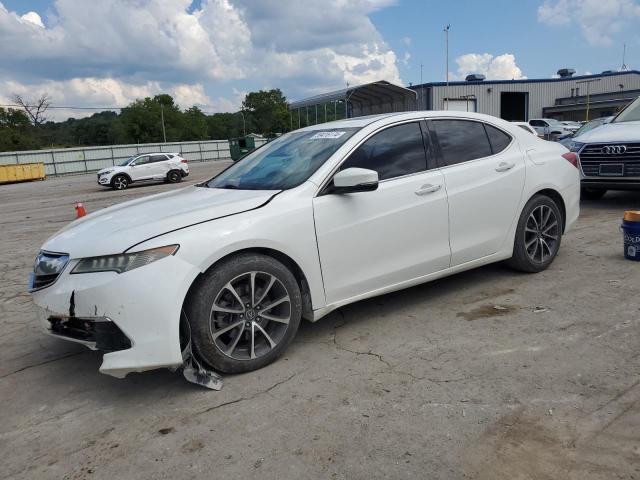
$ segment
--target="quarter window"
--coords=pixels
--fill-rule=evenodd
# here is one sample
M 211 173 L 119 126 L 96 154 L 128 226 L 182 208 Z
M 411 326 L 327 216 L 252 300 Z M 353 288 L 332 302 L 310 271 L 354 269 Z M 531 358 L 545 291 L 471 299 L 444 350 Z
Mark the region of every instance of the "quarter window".
M 491 147 L 486 133 L 483 124 L 479 122 L 462 120 L 434 120 L 430 122 L 430 129 L 433 129 L 440 147 L 443 162 L 445 166 L 453 165 L 472 160 L 492 155 Z
M 496 154 L 502 151 L 509 145 L 511 141 L 511 137 L 502 131 L 488 124 L 484 124 L 491 146 L 493 154 Z
M 427 169 L 427 162 L 421 129 L 419 123 L 408 123 L 388 128 L 370 138 L 357 149 L 341 166 L 342 170 L 353 167 L 364 168 L 377 171 L 380 180 L 388 179 L 423 171 Z

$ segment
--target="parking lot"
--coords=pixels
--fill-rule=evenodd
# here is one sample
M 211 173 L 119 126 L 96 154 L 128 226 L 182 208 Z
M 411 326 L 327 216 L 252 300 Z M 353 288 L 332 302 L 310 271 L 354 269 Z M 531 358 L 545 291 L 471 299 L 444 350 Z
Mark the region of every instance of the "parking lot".
M 102 354 L 44 335 L 37 324 L 26 285 L 34 257 L 43 241 L 75 217 L 74 202 L 83 201 L 89 212 L 134 198 L 203 181 L 227 165 L 222 163 L 190 164 L 192 174 L 181 184 L 136 185 L 118 192 L 97 186 L 94 175 L 69 176 L 38 182 L 0 186 L 0 278 L 0 478 L 268 478 L 275 478 L 584 479 L 640 478 L 640 264 L 623 259 L 619 228 L 624 209 L 640 209 L 640 193 L 609 192 L 601 201 L 584 202 L 577 226 L 564 237 L 559 256 L 548 270 L 535 275 L 517 273 L 497 264 L 345 307 L 314 324 L 305 322 L 284 357 L 266 368 L 245 375 L 225 376 L 222 391 L 210 391 L 186 382 L 180 375 L 164 370 L 129 375 L 124 381 L 97 373 Z

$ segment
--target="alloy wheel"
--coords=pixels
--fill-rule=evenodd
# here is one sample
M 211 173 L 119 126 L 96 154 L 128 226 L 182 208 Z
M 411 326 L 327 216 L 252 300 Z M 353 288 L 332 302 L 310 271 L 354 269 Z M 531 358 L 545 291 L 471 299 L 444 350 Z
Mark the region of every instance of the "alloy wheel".
M 209 327 L 212 340 L 216 348 L 225 355 L 236 360 L 252 360 L 263 356 L 276 347 L 284 337 L 291 319 L 291 302 L 289 293 L 282 282 L 274 275 L 258 271 L 252 271 L 240 275 L 231 280 L 217 293 L 210 311 Z
M 538 205 L 531 213 L 526 221 L 524 240 L 526 253 L 533 262 L 539 263 L 543 263 L 555 254 L 559 244 L 560 234 L 559 220 L 556 215 L 555 211 L 548 205 Z
M 115 189 L 120 190 L 126 189 L 128 185 L 128 181 L 123 177 L 116 177 L 113 182 L 114 184 Z

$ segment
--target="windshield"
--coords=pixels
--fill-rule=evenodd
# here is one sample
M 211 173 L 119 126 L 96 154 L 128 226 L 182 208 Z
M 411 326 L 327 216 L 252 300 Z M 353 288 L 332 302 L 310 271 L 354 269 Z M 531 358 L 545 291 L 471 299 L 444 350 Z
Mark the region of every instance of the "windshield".
M 606 121 L 606 117 L 596 119 L 589 122 L 583 125 L 575 132 L 574 137 L 577 137 L 599 126 L 604 124 Z
M 617 123 L 635 121 L 640 121 L 640 96 L 638 98 L 624 109 L 618 115 L 611 123 Z
M 125 160 L 119 164 L 117 165 L 120 166 L 127 166 L 129 163 L 130 162 L 138 156 L 136 155 L 129 157 Z
M 296 187 L 305 181 L 341 146 L 360 128 L 342 128 L 307 131 L 296 131 L 281 136 L 240 160 L 204 185 L 210 188 L 221 188 L 251 190 L 284 190 Z

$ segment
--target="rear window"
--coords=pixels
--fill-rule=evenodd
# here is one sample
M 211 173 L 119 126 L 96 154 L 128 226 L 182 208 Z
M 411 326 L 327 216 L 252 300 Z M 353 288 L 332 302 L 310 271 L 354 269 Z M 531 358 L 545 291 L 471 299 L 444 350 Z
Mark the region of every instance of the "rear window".
M 463 120 L 434 120 L 430 122 L 430 128 L 434 130 L 441 151 L 442 159 L 445 165 L 448 166 L 492 155 L 492 152 L 488 137 L 483 124 L 479 122 Z
M 502 151 L 509 145 L 511 141 L 511 137 L 502 131 L 488 124 L 484 124 L 491 146 L 494 155 Z

